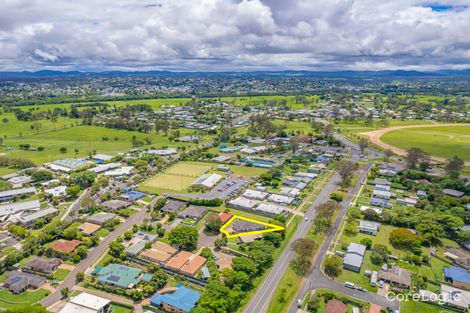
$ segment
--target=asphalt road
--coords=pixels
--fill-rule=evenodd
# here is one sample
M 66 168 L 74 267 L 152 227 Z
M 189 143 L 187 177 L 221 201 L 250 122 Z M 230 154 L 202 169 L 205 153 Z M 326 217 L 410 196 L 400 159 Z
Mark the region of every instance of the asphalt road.
M 295 254 L 291 249 L 289 244 L 280 256 L 264 281 L 259 287 L 257 291 L 243 312 L 247 313 L 262 313 L 266 311 L 275 289 L 289 264 L 293 258 Z M 291 239 L 290 243 L 294 242 L 296 239 L 305 237 L 311 227 L 313 218 L 316 212 L 317 206 L 327 201 L 328 201 L 330 193 L 336 190 L 337 185 L 341 178 L 335 173 L 316 198 L 304 216 L 309 218 L 305 222 L 305 218 L 300 222 L 295 233 Z
M 352 190 L 341 204 L 340 210 L 338 216 L 335 221 L 317 255 L 316 256 L 317 263 L 313 268 L 311 273 L 301 288 L 295 299 L 303 299 L 310 290 L 321 288 L 333 290 L 367 302 L 376 304 L 382 307 L 386 307 L 390 306 L 399 309 L 399 302 L 390 302 L 384 297 L 374 293 L 368 292 L 363 292 L 344 287 L 344 284 L 330 279 L 324 275 L 320 268 L 321 261 L 324 259 L 338 229 L 347 212 L 347 210 L 355 195 L 364 181 L 366 180 L 368 171 L 371 165 L 370 161 L 362 172 L 358 181 Z M 297 301 L 290 306 L 289 313 L 295 313 L 297 309 Z
M 90 250 L 86 258 L 79 263 L 77 265 L 74 270 L 69 273 L 63 282 L 59 285 L 57 289 L 47 297 L 39 302 L 46 307 L 48 307 L 60 300 L 62 296 L 60 290 L 66 287 L 72 289 L 76 284 L 76 274 L 79 272 L 84 272 L 100 258 L 107 250 L 110 243 L 115 240 L 125 232 L 131 228 L 136 224 L 142 224 L 146 218 L 147 208 L 151 205 L 153 205 L 158 198 L 156 197 L 144 208 L 135 214 L 128 218 L 125 222 L 121 224 L 112 232 L 99 243 L 99 245 Z
M 245 309 L 244 313 L 263 313 L 267 311 L 269 304 L 277 286 L 290 262 L 294 258 L 294 253 L 290 248 L 290 244 L 283 252 L 268 275 L 255 294 Z M 336 186 L 341 179 L 336 173 L 328 182 L 312 204 L 305 215 L 309 221 L 302 220 L 290 242 L 291 243 L 297 239 L 305 237 L 312 224 L 313 217 L 315 216 L 316 207 L 329 199 L 330 193 L 336 190 Z M 353 293 L 363 293 L 358 291 L 346 288 L 340 283 L 330 280 L 315 266 L 309 279 L 310 283 L 304 285 L 299 295 L 300 298 L 313 288 L 327 288 L 348 294 Z M 339 226 L 347 211 L 347 209 L 353 198 L 355 193 L 366 177 L 369 165 L 361 172 L 361 177 L 341 205 L 340 212 L 323 245 L 320 251 L 317 255 L 317 259 L 322 260 Z M 359 146 L 345 138 L 335 133 L 335 138 L 351 149 L 353 160 L 356 161 L 359 159 Z M 377 295 L 366 292 L 359 296 L 368 298 L 367 302 L 374 303 L 383 306 L 391 305 L 386 299 Z M 371 158 L 379 157 L 382 154 L 370 149 L 365 149 Z M 289 312 L 295 312 L 296 308 L 295 303 Z M 319 282 L 317 286 L 310 282 Z

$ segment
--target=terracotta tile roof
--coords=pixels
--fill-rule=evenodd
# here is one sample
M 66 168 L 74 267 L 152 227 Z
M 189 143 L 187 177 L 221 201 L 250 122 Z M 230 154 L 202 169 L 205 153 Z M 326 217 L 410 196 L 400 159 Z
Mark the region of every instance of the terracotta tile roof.
M 50 248 L 58 252 L 65 253 L 70 253 L 74 251 L 82 242 L 78 240 L 65 240 L 61 239 L 56 241 L 49 245 L 49 249 Z

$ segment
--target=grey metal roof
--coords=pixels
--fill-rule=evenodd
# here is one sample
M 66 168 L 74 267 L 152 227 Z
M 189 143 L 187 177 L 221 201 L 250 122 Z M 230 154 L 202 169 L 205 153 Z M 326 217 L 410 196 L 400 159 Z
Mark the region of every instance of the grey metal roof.
M 48 209 L 41 210 L 25 216 L 22 216 L 17 220 L 21 223 L 27 224 L 37 219 L 45 217 L 49 215 L 58 213 L 58 210 L 54 208 L 46 208 Z
M 30 200 L 32 201 L 18 202 L 4 205 L 0 205 L 0 217 L 5 215 L 12 214 L 23 211 L 27 210 L 31 210 L 40 208 L 40 204 L 39 200 Z
M 14 189 L 0 192 L 0 198 L 2 197 L 6 197 L 18 195 L 31 193 L 35 193 L 36 192 L 36 188 L 32 187 L 30 187 L 26 188 Z

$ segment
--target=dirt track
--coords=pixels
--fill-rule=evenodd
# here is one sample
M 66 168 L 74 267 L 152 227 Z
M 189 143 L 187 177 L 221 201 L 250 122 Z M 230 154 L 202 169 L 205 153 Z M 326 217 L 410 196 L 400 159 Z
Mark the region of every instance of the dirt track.
M 372 143 L 384 149 L 390 149 L 394 153 L 401 156 L 406 156 L 406 151 L 402 149 L 392 146 L 381 141 L 380 137 L 386 133 L 392 131 L 410 128 L 434 127 L 447 126 L 470 126 L 470 124 L 430 124 L 426 125 L 418 125 L 398 126 L 381 129 L 373 131 L 365 132 L 358 134 L 360 135 L 367 136 Z M 430 156 L 433 161 L 441 163 L 446 161 L 446 158 L 434 156 Z M 465 166 L 470 166 L 470 162 L 465 162 Z

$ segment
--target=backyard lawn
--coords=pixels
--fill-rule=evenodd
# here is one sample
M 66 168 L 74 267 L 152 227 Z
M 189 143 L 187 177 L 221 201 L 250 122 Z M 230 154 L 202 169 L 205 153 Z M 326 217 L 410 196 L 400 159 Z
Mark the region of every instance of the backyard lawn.
M 25 305 L 35 303 L 39 301 L 48 295 L 50 292 L 44 289 L 40 289 L 33 291 L 27 291 L 17 295 L 10 293 L 7 289 L 2 289 L 0 292 L 0 308 L 6 309 L 15 307 L 21 305 Z

